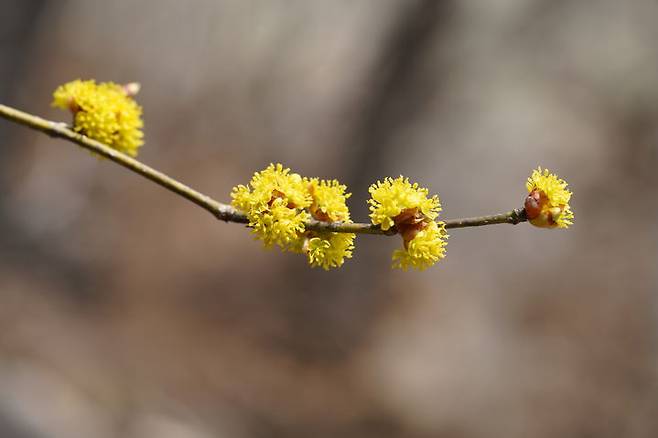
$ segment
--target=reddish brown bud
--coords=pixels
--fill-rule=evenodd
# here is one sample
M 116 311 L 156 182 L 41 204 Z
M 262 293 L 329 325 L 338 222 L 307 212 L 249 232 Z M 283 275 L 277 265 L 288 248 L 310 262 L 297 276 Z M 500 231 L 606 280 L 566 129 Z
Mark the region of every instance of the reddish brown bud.
M 541 214 L 542 208 L 548 201 L 546 194 L 542 191 L 537 189 L 533 189 L 528 195 L 525 199 L 524 204 L 524 208 L 528 219 L 533 219 L 537 217 Z
M 397 216 L 393 217 L 393 221 L 398 228 L 402 225 L 411 225 L 416 224 L 424 220 L 424 215 L 420 212 L 418 208 L 407 208 L 409 209 L 402 210 Z
M 67 102 L 69 110 L 75 115 L 80 109 L 79 105 L 77 103 L 73 97 L 69 97 Z

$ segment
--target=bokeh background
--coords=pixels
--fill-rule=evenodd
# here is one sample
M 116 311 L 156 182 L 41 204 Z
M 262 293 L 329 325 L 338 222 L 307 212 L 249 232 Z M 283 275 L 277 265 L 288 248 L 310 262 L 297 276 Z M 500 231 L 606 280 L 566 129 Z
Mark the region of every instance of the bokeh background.
M 568 231 L 504 225 L 452 231 L 446 260 L 422 273 L 390 270 L 390 254 L 400 239 L 360 235 L 354 259 L 332 273 L 308 268 L 303 257 L 264 250 L 240 225 L 219 223 L 206 212 L 107 161 L 97 159 L 67 143 L 0 120 L 0 436 L 8 438 L 91 437 L 271 437 L 658 437 L 658 243 L 656 190 L 658 186 L 658 5 L 655 1 L 449 0 L 72 1 L 3 0 L 0 5 L 0 101 L 51 119 L 67 121 L 69 116 L 48 106 L 55 86 L 76 78 L 143 83 L 137 100 L 144 106 L 146 143 L 139 158 L 219 200 L 229 200 L 229 190 L 274 160 L 304 175 L 341 179 L 353 193 L 350 203 L 354 218 L 367 219 L 367 186 L 379 177 L 403 174 L 440 194 L 446 218 L 498 213 L 521 205 L 525 179 L 536 165 L 550 168 L 571 183 L 576 222 Z

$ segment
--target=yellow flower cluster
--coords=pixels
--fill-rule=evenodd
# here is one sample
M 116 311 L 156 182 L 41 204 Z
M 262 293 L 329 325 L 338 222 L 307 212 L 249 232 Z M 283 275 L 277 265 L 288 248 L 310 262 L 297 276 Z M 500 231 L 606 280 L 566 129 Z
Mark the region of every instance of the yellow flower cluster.
M 307 232 L 304 238 L 303 252 L 307 253 L 309 264 L 314 267 L 321 267 L 326 270 L 342 266 L 345 258 L 351 258 L 354 247 L 355 234 L 349 233 L 321 232 Z M 320 180 L 316 178 L 307 179 L 308 188 L 312 198 L 312 203 L 309 209 L 311 214 L 314 219 L 327 222 L 338 222 L 351 223 L 349 211 L 346 202 L 352 194 L 346 192 L 347 187 L 336 180 Z
M 351 194 L 346 193 L 347 187 L 337 181 L 303 177 L 280 164 L 270 164 L 266 169 L 256 172 L 248 184 L 234 187 L 231 194 L 233 207 L 245 213 L 257 239 L 262 240 L 265 247 L 279 246 L 282 250 L 305 254 L 310 265 L 328 270 L 339 267 L 353 254 L 355 233 L 316 231 L 325 227 L 314 222 L 352 223 L 347 203 Z M 394 178 L 388 177 L 370 186 L 369 206 L 371 222 L 382 230 L 374 229 L 375 233 L 391 230 L 402 237 L 404 248 L 395 250 L 392 257 L 394 267 L 404 269 L 412 268 L 422 270 L 432 266 L 445 257 L 448 236 L 445 223 L 437 220 L 442 209 L 438 196 L 429 196 L 429 191 L 403 177 Z M 53 93 L 52 106 L 71 111 L 75 131 L 134 157 L 143 143 L 142 109 L 132 97 L 139 91 L 139 83 L 120 85 L 111 82 L 97 83 L 93 80 L 78 80 L 59 86 Z M 525 218 L 534 226 L 545 228 L 567 228 L 573 224 L 574 215 L 569 204 L 572 194 L 566 181 L 538 166 L 526 181 L 527 194 L 524 203 Z M 516 223 L 523 219 L 516 210 L 510 213 L 452 222 L 448 227 L 504 223 Z M 365 224 L 357 224 L 348 231 L 373 232 L 373 228 Z
M 417 183 L 411 184 L 408 179 L 401 176 L 395 179 L 387 178 L 372 185 L 369 190 L 372 198 L 368 201 L 370 205 L 372 223 L 380 225 L 383 230 L 387 230 L 394 226 L 403 238 L 404 248 L 395 251 L 393 255 L 393 266 L 404 269 L 411 267 L 420 270 L 426 269 L 445 257 L 445 247 L 448 236 L 446 232 L 444 223 L 435 221 L 441 209 L 439 198 L 435 196 L 428 198 L 428 189 L 419 187 Z
M 371 186 L 368 190 L 372 197 L 369 201 L 371 213 L 370 216 L 373 224 L 380 225 L 383 230 L 387 230 L 395 225 L 395 217 L 408 210 L 415 209 L 426 218 L 433 221 L 441 210 L 439 199 L 436 195 L 428 199 L 428 190 L 425 188 L 420 188 L 417 183 L 411 184 L 408 179 L 401 176 L 395 179 L 387 177 L 383 182 L 379 181 Z
M 272 164 L 264 170 L 255 173 L 248 186 L 240 185 L 234 188 L 231 195 L 233 199 L 232 204 L 235 208 L 246 212 L 254 232 L 264 243 L 267 248 L 275 244 L 285 249 L 289 249 L 298 240 L 298 236 L 304 231 L 304 222 L 310 218 L 310 214 L 305 209 L 311 205 L 312 200 L 306 184 L 301 176 L 286 169 L 280 164 Z
M 284 250 L 306 254 L 310 265 L 327 269 L 341 266 L 346 258 L 351 258 L 355 235 L 348 233 L 318 232 L 305 230 L 305 222 L 311 218 L 328 222 L 349 222 L 350 218 L 346 200 L 351 195 L 345 193 L 346 187 L 334 180 L 326 181 L 315 178 L 304 178 L 279 164 L 270 164 L 265 170 L 255 173 L 248 186 L 240 185 L 234 188 L 232 194 L 232 206 L 246 213 L 254 233 L 268 248 L 276 244 Z
M 441 259 L 445 257 L 445 247 L 448 235 L 445 229 L 444 223 L 438 223 L 434 221 L 430 221 L 425 228 L 418 232 L 414 238 L 410 240 L 404 250 L 400 249 L 394 251 L 393 255 L 394 267 L 401 268 L 405 270 L 411 267 L 419 270 L 423 270 L 430 267 Z
M 567 182 L 559 178 L 554 174 L 550 173 L 549 170 L 539 167 L 532 172 L 528 179 L 526 185 L 528 192 L 524 205 L 527 217 L 530 223 L 536 226 L 546 228 L 567 228 L 573 224 L 574 216 L 569 203 L 572 194 L 567 188 Z
M 308 180 L 309 188 L 313 201 L 310 210 L 315 219 L 330 222 L 347 222 L 350 218 L 349 211 L 345 201 L 352 195 L 349 193 L 345 193 L 347 188 L 345 185 L 341 185 L 337 180 L 320 180 L 317 178 L 312 178 Z
M 143 123 L 141 118 L 142 108 L 133 100 L 126 87 L 111 82 L 96 84 L 94 80 L 75 80 L 59 87 L 54 91 L 52 106 L 66 110 L 70 110 L 74 116 L 73 126 L 74 130 L 131 156 L 136 156 L 139 148 L 143 143 L 143 134 L 141 130 Z
M 312 234 L 305 238 L 305 244 L 301 250 L 307 254 L 309 264 L 313 267 L 321 267 L 326 270 L 342 266 L 345 258 L 351 258 L 354 248 L 354 243 L 355 234 L 349 233 L 318 233 L 314 238 Z

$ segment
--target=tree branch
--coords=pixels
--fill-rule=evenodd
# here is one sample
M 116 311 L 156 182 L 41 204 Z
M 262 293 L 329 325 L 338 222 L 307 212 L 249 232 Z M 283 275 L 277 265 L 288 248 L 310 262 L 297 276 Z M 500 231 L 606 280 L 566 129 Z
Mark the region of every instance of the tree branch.
M 245 214 L 228 205 L 217 201 L 203 194 L 157 170 L 150 167 L 133 158 L 97 141 L 76 132 L 69 128 L 66 124 L 50 121 L 10 107 L 0 104 L 0 117 L 42 132 L 52 137 L 60 138 L 73 142 L 81 147 L 106 158 L 133 172 L 138 174 L 190 201 L 213 214 L 216 218 L 224 221 L 247 224 L 249 221 Z M 449 229 L 507 223 L 516 224 L 527 220 L 523 209 L 516 209 L 506 213 L 494 215 L 470 218 L 445 220 L 445 227 Z M 305 225 L 306 230 L 366 234 L 393 235 L 397 233 L 395 229 L 384 231 L 379 226 L 366 223 L 328 223 L 310 219 Z

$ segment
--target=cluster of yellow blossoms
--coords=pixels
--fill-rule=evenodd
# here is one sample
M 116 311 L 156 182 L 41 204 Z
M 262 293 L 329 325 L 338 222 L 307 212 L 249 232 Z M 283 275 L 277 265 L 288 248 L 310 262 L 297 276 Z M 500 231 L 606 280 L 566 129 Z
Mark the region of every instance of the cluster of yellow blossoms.
M 527 180 L 526 187 L 528 191 L 528 195 L 525 200 L 524 207 L 527 217 L 530 223 L 538 227 L 549 228 L 567 228 L 572 225 L 574 216 L 569 204 L 572 193 L 567 188 L 567 183 L 555 175 L 550 173 L 549 170 L 538 167 Z
M 276 245 L 284 250 L 306 254 L 310 265 L 328 269 L 342 266 L 346 258 L 352 258 L 355 233 L 319 232 L 305 229 L 305 223 L 311 218 L 319 221 L 351 223 L 349 211 L 346 201 L 350 194 L 346 192 L 346 187 L 335 180 L 328 181 L 303 177 L 278 164 L 272 164 L 264 170 L 256 173 L 248 185 L 239 185 L 232 190 L 232 206 L 246 213 L 254 233 L 268 247 Z M 428 198 L 428 191 L 400 176 L 397 180 L 389 178 L 372 186 L 370 204 L 372 223 L 387 231 L 394 226 L 403 238 L 404 249 L 396 250 L 393 257 L 395 267 L 425 269 L 444 257 L 447 234 L 443 224 L 434 221 L 441 209 L 437 196 Z
M 321 221 L 351 223 L 350 216 L 346 201 L 350 194 L 345 192 L 347 187 L 334 180 L 327 181 L 316 178 L 302 177 L 279 164 L 272 164 L 264 170 L 255 173 L 248 186 L 240 185 L 234 188 L 231 195 L 233 199 L 232 206 L 247 213 L 250 226 L 259 239 L 263 241 L 266 247 L 276 245 L 287 251 L 306 254 L 310 265 L 327 269 L 343 266 L 344 259 L 352 257 L 354 233 L 317 232 L 305 229 L 305 222 L 312 218 Z
M 245 213 L 254 232 L 266 247 L 279 246 L 282 250 L 306 254 L 310 266 L 328 269 L 343 266 L 344 260 L 353 256 L 355 234 L 348 232 L 315 231 L 305 228 L 309 220 L 336 223 L 352 223 L 346 202 L 350 195 L 339 181 L 303 177 L 278 164 L 270 164 L 266 169 L 256 172 L 248 185 L 237 185 L 231 193 L 233 206 Z M 411 267 L 422 271 L 444 258 L 448 235 L 445 223 L 437 220 L 441 207 L 438 196 L 429 196 L 428 190 L 402 176 L 378 181 L 369 188 L 370 221 L 385 231 L 392 229 L 403 238 L 403 248 L 393 252 L 393 266 L 404 269 Z M 59 87 L 54 92 L 52 105 L 73 112 L 73 130 L 132 156 L 136 156 L 139 148 L 143 143 L 141 108 L 132 98 L 139 89 L 138 84 L 118 85 L 112 82 L 96 84 L 93 80 L 75 80 Z M 524 213 L 530 224 L 545 228 L 567 228 L 572 225 L 574 216 L 569 203 L 572 194 L 567 188 L 567 183 L 547 170 L 540 167 L 533 171 L 526 184 L 528 192 L 524 202 Z
M 278 164 L 272 164 L 264 170 L 255 173 L 248 186 L 240 185 L 232 189 L 233 207 L 245 212 L 256 236 L 268 247 L 276 245 L 285 250 L 306 254 L 310 265 L 328 269 L 342 266 L 345 259 L 352 257 L 355 233 L 319 232 L 305 229 L 305 224 L 311 219 L 326 222 L 352 223 L 346 201 L 350 194 L 346 193 L 346 187 L 335 180 L 328 181 L 303 177 Z M 397 178 L 387 178 L 372 185 L 368 190 L 372 198 L 368 199 L 371 222 L 385 231 L 392 229 L 402 237 L 404 247 L 393 252 L 393 267 L 405 269 L 410 268 L 424 270 L 444 258 L 448 235 L 445 223 L 437 220 L 441 207 L 439 198 L 435 195 L 430 197 L 427 189 L 401 176 Z M 573 216 L 569 203 L 571 192 L 566 189 L 567 183 L 548 171 L 539 168 L 532 173 L 527 183 L 528 194 L 524 207 L 527 218 L 535 226 L 549 228 L 566 228 L 572 224 Z
M 138 149 L 143 143 L 143 134 L 141 130 L 143 123 L 141 117 L 142 109 L 132 98 L 139 88 L 137 84 L 130 84 L 123 86 L 110 82 L 97 84 L 94 80 L 75 80 L 59 87 L 54 91 L 52 106 L 66 110 L 70 110 L 74 116 L 73 129 L 78 132 L 131 156 L 136 156 Z
M 420 188 L 417 183 L 411 184 L 408 179 L 401 176 L 395 179 L 388 178 L 371 186 L 369 190 L 372 198 L 368 201 L 370 205 L 372 223 L 380 226 L 383 230 L 387 230 L 394 226 L 403 238 L 404 248 L 395 251 L 393 255 L 394 266 L 406 269 L 410 267 L 422 270 L 433 265 L 445 256 L 445 247 L 448 236 L 446 232 L 444 223 L 435 221 L 441 209 L 439 198 L 435 195 L 428 199 L 428 189 Z

